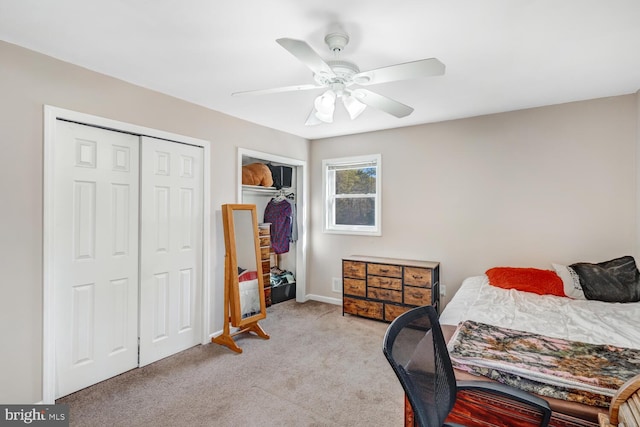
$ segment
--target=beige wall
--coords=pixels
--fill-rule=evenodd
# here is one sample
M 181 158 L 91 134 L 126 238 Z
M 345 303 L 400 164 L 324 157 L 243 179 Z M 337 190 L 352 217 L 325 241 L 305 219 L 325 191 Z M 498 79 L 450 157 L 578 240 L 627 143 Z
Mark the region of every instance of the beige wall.
M 2 340 L 0 355 L 0 403 L 35 403 L 42 399 L 42 232 L 43 104 L 49 105 L 211 141 L 212 234 L 211 273 L 215 316 L 212 331 L 222 329 L 222 286 L 224 253 L 221 226 L 220 204 L 236 202 L 236 154 L 239 147 L 307 160 L 309 141 L 243 121 L 50 58 L 6 43 L 0 42 L 0 172 L 2 203 L 0 210 L 0 264 L 2 273 L 0 287 L 0 336 Z
M 341 276 L 341 256 L 356 254 L 441 261 L 441 281 L 447 288 L 447 301 L 465 277 L 482 274 L 489 268 L 498 265 L 550 268 L 550 262 L 600 261 L 636 252 L 636 162 L 638 109 L 637 94 L 594 100 L 372 133 L 312 141 L 311 149 L 311 236 L 313 260 L 310 264 L 308 292 L 319 296 L 341 298 L 331 290 L 331 278 Z M 382 153 L 382 237 L 357 237 L 322 233 L 322 159 L 372 153 Z

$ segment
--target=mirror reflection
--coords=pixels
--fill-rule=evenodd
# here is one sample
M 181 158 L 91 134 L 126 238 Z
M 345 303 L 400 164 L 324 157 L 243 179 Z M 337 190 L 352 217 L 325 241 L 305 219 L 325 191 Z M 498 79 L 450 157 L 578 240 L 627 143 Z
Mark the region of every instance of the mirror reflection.
M 243 319 L 260 313 L 261 309 L 259 282 L 258 262 L 256 258 L 254 230 L 252 212 L 247 210 L 235 210 L 233 213 L 236 242 L 236 252 L 239 288 L 240 312 Z

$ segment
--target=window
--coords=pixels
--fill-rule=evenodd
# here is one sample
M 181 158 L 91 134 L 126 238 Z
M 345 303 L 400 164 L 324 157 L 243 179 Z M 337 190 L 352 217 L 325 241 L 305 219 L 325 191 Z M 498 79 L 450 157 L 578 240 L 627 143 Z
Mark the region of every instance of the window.
M 323 160 L 325 203 L 324 231 L 331 233 L 372 235 L 381 236 L 381 190 L 381 154 L 365 156 Z

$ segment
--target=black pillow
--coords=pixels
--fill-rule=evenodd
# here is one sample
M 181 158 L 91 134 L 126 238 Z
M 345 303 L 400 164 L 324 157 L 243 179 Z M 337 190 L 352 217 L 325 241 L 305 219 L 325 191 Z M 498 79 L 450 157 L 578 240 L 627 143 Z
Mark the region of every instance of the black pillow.
M 640 273 L 636 265 L 634 258 L 630 256 L 626 256 L 595 264 L 582 262 L 569 265 L 578 275 L 585 297 L 591 300 L 598 300 L 608 302 L 619 302 L 623 303 L 640 301 Z

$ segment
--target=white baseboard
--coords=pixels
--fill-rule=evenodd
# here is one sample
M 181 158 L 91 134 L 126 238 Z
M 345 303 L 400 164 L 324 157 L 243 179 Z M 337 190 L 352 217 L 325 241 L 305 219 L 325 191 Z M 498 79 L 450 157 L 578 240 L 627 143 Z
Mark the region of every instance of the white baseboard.
M 309 294 L 306 297 L 307 300 L 312 300 L 335 305 L 342 305 L 342 298 L 327 297 L 319 295 Z
M 217 337 L 223 333 L 223 330 L 219 330 L 209 334 L 209 343 L 210 343 L 212 339 Z

